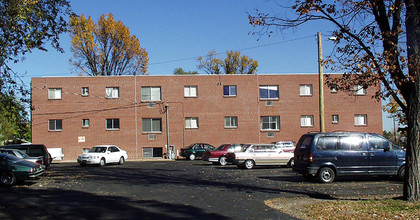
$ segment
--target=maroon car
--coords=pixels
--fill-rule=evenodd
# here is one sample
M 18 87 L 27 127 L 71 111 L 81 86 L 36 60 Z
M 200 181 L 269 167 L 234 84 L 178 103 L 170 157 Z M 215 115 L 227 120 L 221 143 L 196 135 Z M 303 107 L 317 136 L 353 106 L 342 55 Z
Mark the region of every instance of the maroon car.
M 226 165 L 228 161 L 227 160 L 227 154 L 230 152 L 234 153 L 242 150 L 246 144 L 223 144 L 219 146 L 219 147 L 212 151 L 205 151 L 203 155 L 203 160 L 211 162 L 214 164 Z

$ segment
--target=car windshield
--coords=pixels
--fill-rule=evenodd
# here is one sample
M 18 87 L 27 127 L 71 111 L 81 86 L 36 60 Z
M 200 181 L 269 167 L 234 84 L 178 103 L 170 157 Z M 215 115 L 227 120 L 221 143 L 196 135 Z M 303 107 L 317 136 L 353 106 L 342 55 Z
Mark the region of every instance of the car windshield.
M 253 145 L 242 144 L 236 147 L 235 148 L 235 152 L 244 152 L 251 146 Z
M 15 151 L 15 153 L 16 157 L 21 158 L 25 158 L 30 157 L 28 155 L 20 151 Z
M 217 151 L 223 150 L 228 144 L 222 144 L 224 145 L 220 145 L 216 150 Z
M 94 147 L 88 151 L 90 152 L 88 153 L 105 153 L 107 148 L 108 147 Z

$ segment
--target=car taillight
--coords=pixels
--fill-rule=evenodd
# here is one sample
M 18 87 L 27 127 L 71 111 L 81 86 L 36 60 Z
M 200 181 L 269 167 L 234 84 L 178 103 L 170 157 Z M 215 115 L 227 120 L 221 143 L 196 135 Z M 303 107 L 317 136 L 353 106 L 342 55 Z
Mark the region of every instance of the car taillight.
M 34 168 L 32 168 L 28 171 L 31 172 L 35 172 L 37 170 Z
M 41 165 L 42 164 L 42 160 L 37 160 L 36 163 Z
M 313 155 L 311 152 L 308 157 L 309 162 L 313 162 Z

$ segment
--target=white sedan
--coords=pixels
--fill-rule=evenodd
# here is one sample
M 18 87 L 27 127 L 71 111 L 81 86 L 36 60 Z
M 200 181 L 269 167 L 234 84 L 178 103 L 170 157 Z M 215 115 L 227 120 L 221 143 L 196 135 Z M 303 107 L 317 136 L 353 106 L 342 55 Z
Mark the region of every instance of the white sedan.
M 82 166 L 84 166 L 88 164 L 98 164 L 99 166 L 103 166 L 109 163 L 114 163 L 123 164 L 128 157 L 127 152 L 114 145 L 98 145 L 89 150 L 89 152 L 83 154 L 78 157 L 77 162 Z

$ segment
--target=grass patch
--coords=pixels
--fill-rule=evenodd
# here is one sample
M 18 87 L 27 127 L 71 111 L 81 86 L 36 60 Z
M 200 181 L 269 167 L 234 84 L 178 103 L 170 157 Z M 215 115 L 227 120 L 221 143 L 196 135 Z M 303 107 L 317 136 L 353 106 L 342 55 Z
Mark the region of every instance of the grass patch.
M 383 200 L 371 200 L 349 201 L 344 200 L 330 201 L 326 201 L 309 204 L 304 205 L 305 215 L 308 219 L 420 219 L 420 202 L 412 203 L 397 199 L 387 199 Z

